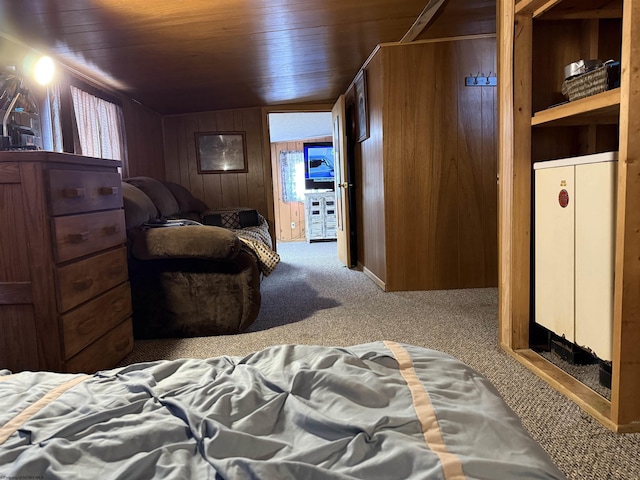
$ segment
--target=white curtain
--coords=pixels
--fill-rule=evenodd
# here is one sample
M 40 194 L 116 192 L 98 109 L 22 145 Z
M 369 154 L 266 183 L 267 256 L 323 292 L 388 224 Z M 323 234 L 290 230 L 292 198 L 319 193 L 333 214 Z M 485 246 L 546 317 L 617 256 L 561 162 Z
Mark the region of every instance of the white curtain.
M 123 166 L 126 159 L 124 144 L 123 126 L 123 117 L 121 108 L 117 105 L 90 94 L 72 86 L 71 90 L 81 150 L 82 155 L 123 161 Z
M 302 151 L 280 151 L 280 164 L 282 180 L 282 202 L 304 202 L 305 179 L 304 166 L 304 155 Z
M 58 85 L 52 84 L 47 87 L 47 94 L 44 105 L 42 109 L 42 137 L 44 150 L 58 152 L 63 152 L 63 145 L 61 119 L 61 106 L 60 90 Z

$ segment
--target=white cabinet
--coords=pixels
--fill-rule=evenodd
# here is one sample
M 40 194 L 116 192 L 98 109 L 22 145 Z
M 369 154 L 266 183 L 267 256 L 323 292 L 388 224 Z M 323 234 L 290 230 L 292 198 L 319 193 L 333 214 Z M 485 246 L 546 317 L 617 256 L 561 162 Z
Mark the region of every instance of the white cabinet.
M 567 159 L 535 163 L 535 234 L 534 238 L 535 272 L 535 321 L 565 339 L 592 352 L 600 359 L 610 361 L 612 357 L 612 332 L 613 310 L 617 152 L 610 152 Z
M 305 193 L 305 217 L 306 237 L 308 243 L 314 240 L 332 240 L 337 238 L 336 229 L 336 203 L 335 192 L 309 192 Z

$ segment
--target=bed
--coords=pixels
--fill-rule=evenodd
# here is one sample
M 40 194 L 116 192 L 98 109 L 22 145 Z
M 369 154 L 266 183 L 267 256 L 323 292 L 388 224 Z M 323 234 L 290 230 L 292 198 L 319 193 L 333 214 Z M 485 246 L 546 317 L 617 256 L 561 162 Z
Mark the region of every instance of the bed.
M 90 375 L 43 372 L 0 373 L 0 478 L 121 479 L 165 478 L 174 479 L 548 479 L 565 478 L 541 447 L 532 439 L 490 383 L 471 368 L 441 352 L 394 342 L 378 342 L 343 348 L 296 345 L 278 345 L 241 357 L 217 357 L 204 360 L 186 359 L 134 364 Z

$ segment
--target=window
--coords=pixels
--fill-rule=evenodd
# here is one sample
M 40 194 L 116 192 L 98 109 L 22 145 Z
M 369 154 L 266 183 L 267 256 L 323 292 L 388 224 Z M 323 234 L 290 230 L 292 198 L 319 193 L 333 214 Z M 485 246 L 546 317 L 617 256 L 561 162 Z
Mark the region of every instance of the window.
M 305 181 L 304 164 L 304 156 L 302 151 L 280 151 L 280 163 L 282 179 L 282 202 L 304 202 Z
M 123 116 L 121 107 L 113 103 L 86 92 L 76 87 L 70 86 L 80 149 L 79 153 L 86 156 L 117 160 L 122 160 L 126 176 L 126 159 L 123 129 Z

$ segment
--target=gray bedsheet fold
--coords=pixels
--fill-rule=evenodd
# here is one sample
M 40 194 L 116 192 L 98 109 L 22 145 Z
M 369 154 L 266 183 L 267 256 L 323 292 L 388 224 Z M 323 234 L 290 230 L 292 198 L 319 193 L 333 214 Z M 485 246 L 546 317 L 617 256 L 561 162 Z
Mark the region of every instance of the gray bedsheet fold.
M 282 345 L 241 357 L 220 357 L 204 360 L 188 359 L 137 364 L 88 376 L 39 372 L 0 375 L 0 447 L 0 477 L 80 479 L 352 479 L 560 479 L 564 477 L 487 380 L 466 365 L 445 354 L 415 346 L 379 342 L 347 348 Z

